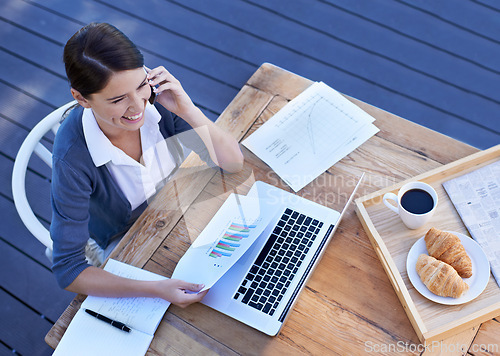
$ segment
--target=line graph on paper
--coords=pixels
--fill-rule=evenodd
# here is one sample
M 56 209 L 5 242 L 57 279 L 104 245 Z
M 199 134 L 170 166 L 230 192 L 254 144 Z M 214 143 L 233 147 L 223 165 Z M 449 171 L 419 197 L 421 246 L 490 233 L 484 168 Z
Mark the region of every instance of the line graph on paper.
M 323 159 L 324 156 L 328 156 L 339 147 L 345 144 L 350 138 L 364 123 L 344 110 L 341 106 L 317 93 L 294 106 L 276 125 L 277 128 L 284 130 L 289 140 L 303 143 L 302 150 L 306 149 L 319 159 Z
M 326 170 L 346 156 L 378 132 L 378 128 L 373 124 L 374 118 L 332 88 L 321 82 L 316 82 L 288 103 L 268 120 L 250 136 L 243 141 L 244 145 L 265 162 L 294 190 L 298 191 Z

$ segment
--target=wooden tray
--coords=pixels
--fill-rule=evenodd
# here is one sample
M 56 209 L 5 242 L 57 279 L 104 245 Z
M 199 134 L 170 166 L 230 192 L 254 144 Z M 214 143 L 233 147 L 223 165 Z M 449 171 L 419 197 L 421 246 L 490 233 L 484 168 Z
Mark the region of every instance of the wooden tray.
M 465 330 L 471 328 L 500 315 L 500 289 L 491 275 L 487 287 L 476 299 L 464 304 L 453 306 L 438 304 L 423 297 L 413 286 L 407 277 L 406 266 L 407 254 L 414 243 L 426 233 L 429 228 L 433 226 L 442 230 L 455 231 L 470 236 L 443 187 L 442 183 L 496 161 L 500 159 L 500 145 L 474 154 L 395 185 L 357 199 L 356 204 L 356 212 L 388 276 L 420 340 L 424 342 L 438 341 Z M 400 187 L 410 181 L 423 181 L 433 186 L 439 197 L 439 204 L 431 222 L 423 227 L 416 230 L 407 229 L 398 216 L 384 205 L 382 199 L 384 194 L 388 192 L 397 193 Z

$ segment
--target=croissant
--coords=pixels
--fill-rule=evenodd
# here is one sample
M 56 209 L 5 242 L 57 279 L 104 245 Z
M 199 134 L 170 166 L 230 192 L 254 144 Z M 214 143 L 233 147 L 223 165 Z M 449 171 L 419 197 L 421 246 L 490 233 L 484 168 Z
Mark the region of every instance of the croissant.
M 442 297 L 449 297 L 458 298 L 467 291 L 469 287 L 458 274 L 456 270 L 449 265 L 430 256 L 422 254 L 417 258 L 416 270 L 422 281 L 431 292 Z
M 439 230 L 433 227 L 427 233 L 425 237 L 425 242 L 429 255 L 450 265 L 456 270 L 461 277 L 468 278 L 472 276 L 472 265 L 470 257 L 467 254 L 459 238 L 453 234 Z

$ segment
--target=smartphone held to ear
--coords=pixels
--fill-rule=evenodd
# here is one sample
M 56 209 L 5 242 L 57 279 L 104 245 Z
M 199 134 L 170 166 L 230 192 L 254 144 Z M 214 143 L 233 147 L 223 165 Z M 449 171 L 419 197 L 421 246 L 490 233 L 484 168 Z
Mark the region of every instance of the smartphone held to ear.
M 155 103 L 156 99 L 156 94 L 153 90 L 153 87 L 149 87 L 151 88 L 151 95 L 149 99 L 150 104 L 154 105 L 153 104 Z
M 157 88 L 160 86 L 158 85 L 154 86 L 150 86 L 151 90 L 151 94 L 150 97 L 148 101 L 153 105 L 155 103 L 156 99 L 156 94 L 153 90 L 155 89 L 153 88 Z M 146 66 L 144 66 L 144 70 L 146 74 L 150 71 Z

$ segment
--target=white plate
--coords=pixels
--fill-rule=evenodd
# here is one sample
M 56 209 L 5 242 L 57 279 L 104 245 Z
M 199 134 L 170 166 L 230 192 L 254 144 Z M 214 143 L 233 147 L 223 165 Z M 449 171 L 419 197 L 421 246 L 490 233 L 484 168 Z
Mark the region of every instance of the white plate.
M 469 289 L 461 298 L 443 297 L 439 296 L 429 291 L 420 278 L 416 270 L 416 265 L 418 257 L 422 254 L 428 254 L 424 238 L 423 237 L 416 241 L 409 251 L 407 258 L 407 273 L 410 280 L 417 291 L 425 297 L 437 303 L 451 305 L 456 305 L 466 303 L 474 299 L 482 293 L 488 283 L 490 275 L 490 266 L 486 255 L 479 245 L 471 238 L 460 233 L 448 231 L 459 237 L 464 247 L 472 262 L 472 271 L 473 275 L 469 278 L 462 279 L 469 285 Z

